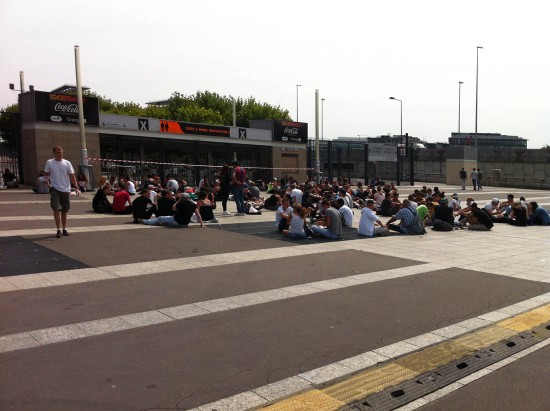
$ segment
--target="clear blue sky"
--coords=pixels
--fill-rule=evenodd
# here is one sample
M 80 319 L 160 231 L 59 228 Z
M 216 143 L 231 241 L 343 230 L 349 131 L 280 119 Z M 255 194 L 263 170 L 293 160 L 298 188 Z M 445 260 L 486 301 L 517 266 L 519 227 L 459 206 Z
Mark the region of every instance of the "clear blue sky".
M 80 44 L 83 82 L 96 91 L 117 100 L 139 102 L 167 98 L 175 90 L 188 94 L 202 89 L 243 97 L 251 96 L 288 109 L 296 116 L 296 84 L 300 84 L 300 120 L 310 123 L 310 135 L 314 135 L 314 91 L 318 88 L 325 99 L 325 138 L 362 135 L 399 134 L 399 103 L 388 99 L 391 95 L 403 99 L 403 132 L 432 141 L 445 141 L 458 126 L 458 81 L 463 81 L 461 131 L 474 131 L 476 45 L 485 47 L 480 53 L 479 102 L 478 131 L 517 135 L 529 139 L 528 148 L 536 148 L 549 143 L 550 119 L 550 55 L 547 44 L 550 35 L 545 2 L 479 1 L 446 2 L 438 1 L 284 1 L 275 2 L 253 1 L 80 1 L 0 0 L 0 107 L 16 102 L 16 94 L 8 89 L 8 82 L 18 83 L 18 72 L 24 70 L 27 82 L 44 91 L 75 81 L 73 45 Z

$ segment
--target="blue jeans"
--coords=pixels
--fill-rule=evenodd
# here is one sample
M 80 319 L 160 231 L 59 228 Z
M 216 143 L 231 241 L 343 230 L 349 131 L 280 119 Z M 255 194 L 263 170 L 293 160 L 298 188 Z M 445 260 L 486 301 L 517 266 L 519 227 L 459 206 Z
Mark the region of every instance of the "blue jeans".
M 290 232 L 288 233 L 288 237 L 292 239 L 305 239 L 306 237 L 306 232 L 304 231 L 301 233 L 294 233 Z
M 233 185 L 232 187 L 232 191 L 236 205 L 238 214 L 239 213 L 245 213 L 244 192 L 244 187 L 241 185 Z
M 173 216 L 162 216 L 153 219 L 143 220 L 143 223 L 147 225 L 162 225 L 174 227 L 185 227 L 185 225 L 180 224 L 175 220 Z
M 311 226 L 312 231 L 317 234 L 330 239 L 337 239 L 341 237 L 337 235 L 330 232 L 328 228 L 322 227 L 315 225 Z

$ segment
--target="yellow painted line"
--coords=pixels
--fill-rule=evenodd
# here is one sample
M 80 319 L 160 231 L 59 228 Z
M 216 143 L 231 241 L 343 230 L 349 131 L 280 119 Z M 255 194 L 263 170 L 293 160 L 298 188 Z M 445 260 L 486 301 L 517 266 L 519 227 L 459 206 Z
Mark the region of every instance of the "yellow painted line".
M 512 318 L 501 321 L 496 325 L 503 327 L 519 332 L 527 331 L 533 328 L 550 320 L 550 304 L 543 306 L 525 313 L 516 316 Z
M 410 379 L 419 374 L 418 372 L 405 368 L 394 363 L 391 363 L 386 365 L 365 371 L 330 386 L 322 390 L 326 394 L 336 399 L 345 404 L 360 399 L 394 385 L 396 380 L 403 381 Z
M 464 335 L 453 340 L 454 342 L 468 347 L 472 349 L 472 352 L 489 346 L 517 334 L 518 333 L 514 330 L 496 325 L 480 330 L 474 333 Z
M 468 355 L 472 353 L 475 350 L 465 345 L 457 343 L 453 340 L 436 345 L 395 360 L 395 363 L 404 367 L 417 371 L 418 375 L 424 373 Z
M 411 379 L 419 375 L 466 356 L 476 351 L 487 347 L 521 332 L 528 331 L 541 324 L 550 321 L 550 304 L 502 321 L 496 324 L 438 344 L 407 355 L 385 364 L 363 371 L 332 384 L 325 388 L 306 391 L 262 408 L 269 411 L 305 411 L 332 410 L 336 411 L 347 404 L 367 397 L 373 394 Z
M 274 411 L 308 411 L 331 410 L 337 410 L 346 404 L 341 402 L 319 390 L 313 390 L 300 394 L 299 394 L 290 398 L 268 406 L 261 410 Z

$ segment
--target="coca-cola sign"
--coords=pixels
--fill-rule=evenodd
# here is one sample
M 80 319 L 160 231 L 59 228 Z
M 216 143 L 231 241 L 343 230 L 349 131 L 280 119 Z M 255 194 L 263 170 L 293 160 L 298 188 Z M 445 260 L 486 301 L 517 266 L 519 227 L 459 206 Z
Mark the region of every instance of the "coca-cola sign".
M 274 120 L 273 127 L 273 135 L 274 141 L 279 141 L 303 144 L 307 143 L 308 136 L 307 123 L 303 123 L 290 121 L 278 120 Z
M 72 124 L 78 124 L 79 120 L 78 118 L 79 112 L 77 97 L 74 95 L 34 91 L 35 103 L 36 121 L 41 121 Z M 99 126 L 99 103 L 97 98 L 89 97 L 83 97 L 84 113 L 84 117 L 86 125 Z

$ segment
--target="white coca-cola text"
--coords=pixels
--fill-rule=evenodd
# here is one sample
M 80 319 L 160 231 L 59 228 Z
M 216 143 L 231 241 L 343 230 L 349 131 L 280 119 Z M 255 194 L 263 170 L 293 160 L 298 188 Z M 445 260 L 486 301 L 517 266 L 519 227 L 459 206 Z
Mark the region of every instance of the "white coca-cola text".
M 284 132 L 284 134 L 293 135 L 298 135 L 299 129 L 297 128 L 285 127 Z
M 54 106 L 54 110 L 58 112 L 61 112 L 78 114 L 78 105 L 76 104 L 66 104 L 58 103 Z

